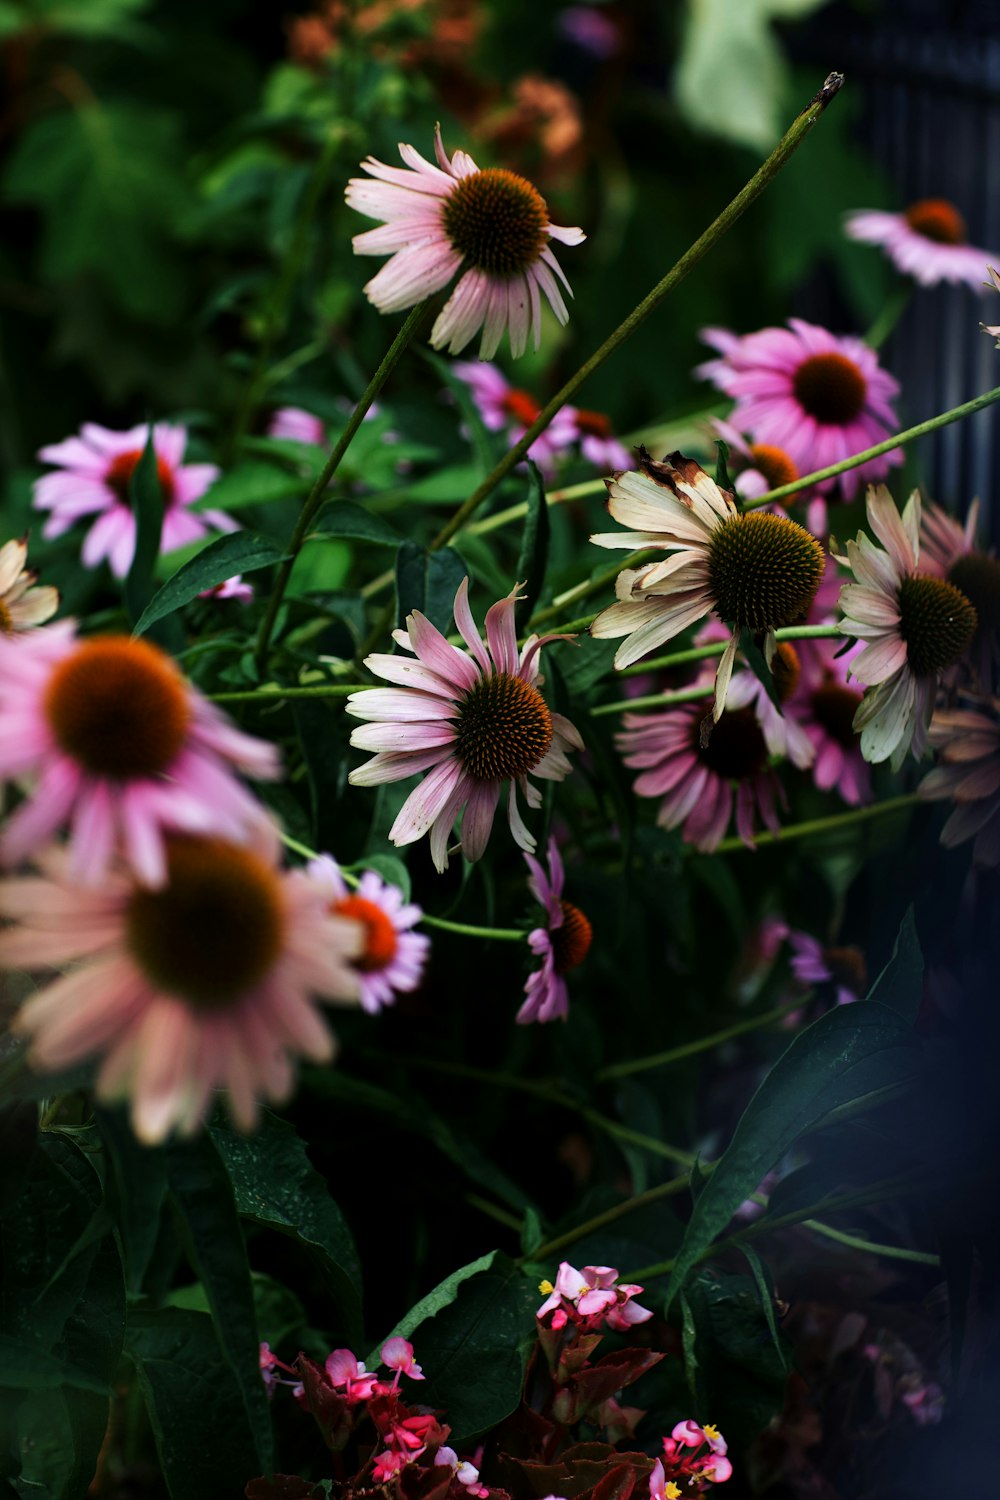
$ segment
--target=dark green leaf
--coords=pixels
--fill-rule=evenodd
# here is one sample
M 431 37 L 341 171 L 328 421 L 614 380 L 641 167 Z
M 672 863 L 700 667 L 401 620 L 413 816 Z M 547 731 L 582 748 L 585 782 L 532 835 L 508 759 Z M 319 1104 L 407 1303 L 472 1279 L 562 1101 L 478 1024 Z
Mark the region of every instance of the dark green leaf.
M 894 944 L 891 958 L 873 984 L 868 997 L 887 1007 L 912 1024 L 916 1019 L 922 999 L 924 967 L 913 908 L 906 911 Z
M 742 1245 L 741 1251 L 750 1266 L 760 1299 L 761 1306 L 777 1354 L 783 1366 L 787 1368 L 788 1362 L 785 1344 L 780 1333 L 776 1319 L 774 1290 L 768 1270 L 754 1249 L 748 1245 Z
M 205 1287 L 220 1346 L 239 1391 L 261 1471 L 270 1471 L 274 1461 L 270 1410 L 259 1367 L 259 1342 L 249 1268 L 232 1185 L 223 1160 L 210 1135 L 206 1133 L 191 1142 L 171 1142 L 166 1151 L 168 1182 L 187 1229 L 196 1270 Z
M 240 1216 L 296 1239 L 316 1260 L 326 1278 L 344 1326 L 345 1337 L 353 1341 L 360 1337 L 360 1268 L 352 1236 L 322 1177 L 309 1162 L 304 1143 L 289 1124 L 267 1115 L 262 1129 L 250 1138 L 217 1126 L 211 1132 L 228 1171 Z
M 181 567 L 156 593 L 136 621 L 134 633 L 140 636 L 156 622 L 187 604 L 200 593 L 240 573 L 247 573 L 278 563 L 282 557 L 281 549 L 271 539 L 249 531 L 243 530 L 217 538 Z
M 739 645 L 748 665 L 764 687 L 771 701 L 781 710 L 781 705 L 773 675 L 765 660 L 762 650 L 757 644 L 752 629 L 744 627 L 742 631 Z
M 24 1187 L 31 1167 L 38 1134 L 38 1108 L 31 1100 L 11 1100 L 0 1106 L 0 1212 L 4 1211 L 17 1199 Z
M 419 352 L 435 370 L 453 397 L 460 412 L 464 426 L 468 429 L 477 466 L 470 473 L 468 486 L 464 493 L 469 493 L 479 480 L 493 468 L 499 456 L 499 445 L 497 437 L 486 429 L 468 383 L 455 373 L 453 363 L 423 347 Z
M 355 539 L 382 546 L 398 547 L 402 540 L 400 534 L 380 516 L 373 513 L 354 501 L 340 500 L 328 504 L 321 513 L 316 529 L 309 535 L 320 537 Z
M 407 539 L 399 549 L 396 562 L 396 619 L 399 627 L 405 627 L 406 618 L 413 609 L 419 610 L 446 635 L 451 629 L 455 594 L 466 573 L 465 564 L 457 553 L 447 546 L 433 553 L 413 541 Z
M 570 699 L 576 699 L 603 678 L 613 674 L 613 660 L 619 641 L 596 639 L 582 633 L 574 646 L 567 643 L 559 647 L 558 665 Z
M 773 1341 L 769 1325 L 752 1281 L 744 1276 L 704 1271 L 689 1281 L 682 1295 L 683 1316 L 682 1331 L 686 1371 L 695 1404 L 695 1420 L 712 1421 L 724 1431 L 731 1448 L 742 1449 L 757 1436 L 783 1406 L 787 1366 L 785 1352 Z
M 304 498 L 310 486 L 310 478 L 279 465 L 261 460 L 242 462 L 221 476 L 192 508 L 197 511 L 213 507 L 228 512 L 252 505 L 268 503 L 298 495 Z
M 526 1359 L 535 1338 L 534 1314 L 538 1303 L 537 1291 L 511 1260 L 498 1251 L 457 1272 L 414 1308 L 396 1330 L 414 1341 L 427 1382 L 421 1388 L 421 1403 L 445 1409 L 458 1450 L 511 1413 L 520 1401 Z
M 163 1149 L 143 1146 L 133 1134 L 124 1110 L 99 1109 L 97 1113 L 97 1122 L 108 1158 L 109 1170 L 106 1175 L 107 1191 L 121 1238 L 128 1291 L 133 1294 L 139 1293 L 156 1243 L 167 1190 L 165 1154 Z
M 740 1119 L 731 1142 L 695 1205 L 668 1286 L 668 1303 L 683 1284 L 691 1268 L 727 1224 L 738 1205 L 756 1188 L 766 1173 L 803 1134 L 836 1107 L 854 1099 L 875 1087 L 910 1074 L 913 1068 L 910 1033 L 895 1013 L 872 1001 L 864 1005 L 836 1008 L 797 1036 L 760 1085 Z
M 153 439 L 153 424 L 150 423 L 142 456 L 132 473 L 130 484 L 130 501 L 136 524 L 136 546 L 133 560 L 124 584 L 124 595 L 127 612 L 133 624 L 140 618 L 153 592 L 153 578 L 156 561 L 160 552 L 164 510 L 164 495 L 158 472 L 158 462 Z
M 220 1495 L 242 1495 L 246 1482 L 262 1470 L 254 1456 L 254 1443 L 240 1391 L 221 1353 L 210 1316 L 170 1307 L 157 1311 L 132 1311 L 126 1343 L 146 1403 L 162 1471 L 173 1500 L 219 1500 Z
M 716 439 L 716 447 L 717 455 L 714 479 L 718 486 L 727 490 L 732 490 L 733 486 L 728 467 L 729 447 L 727 443 L 721 439 Z
M 516 568 L 516 580 L 523 583 L 523 597 L 517 605 L 515 617 L 519 633 L 526 628 L 544 584 L 548 556 L 550 521 L 543 479 L 536 465 L 529 461 L 528 509 L 522 534 L 520 551 Z

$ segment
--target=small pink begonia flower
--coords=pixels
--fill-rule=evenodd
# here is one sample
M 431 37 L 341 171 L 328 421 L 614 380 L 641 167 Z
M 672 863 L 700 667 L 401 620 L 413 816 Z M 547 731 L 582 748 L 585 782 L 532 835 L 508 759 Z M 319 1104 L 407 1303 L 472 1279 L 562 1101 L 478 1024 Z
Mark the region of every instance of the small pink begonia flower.
M 667 1481 L 663 1464 L 661 1460 L 657 1459 L 651 1472 L 649 1482 L 649 1493 L 652 1500 L 677 1500 L 683 1493 L 673 1480 Z
M 368 1400 L 380 1384 L 378 1376 L 367 1371 L 364 1362 L 358 1361 L 350 1349 L 339 1349 L 331 1352 L 325 1363 L 325 1370 L 334 1388 L 339 1390 L 343 1388 L 345 1399 L 351 1404 Z
M 631 1305 L 631 1299 L 644 1289 L 635 1285 L 615 1286 L 618 1274 L 616 1268 L 588 1266 L 580 1271 L 563 1261 L 558 1271 L 555 1285 L 543 1280 L 539 1288 L 547 1298 L 535 1315 L 540 1320 L 552 1311 L 551 1327 L 560 1328 L 569 1320 L 597 1327 L 606 1322 L 608 1326 L 619 1330 L 647 1320 L 653 1314 L 637 1304 Z
M 479 1483 L 479 1470 L 472 1464 L 467 1461 L 460 1461 L 456 1452 L 448 1446 L 442 1446 L 437 1451 L 434 1458 L 434 1466 L 447 1465 L 451 1468 L 455 1478 L 474 1500 L 486 1500 L 490 1491 Z
M 404 1454 L 391 1450 L 387 1450 L 376 1456 L 373 1472 L 373 1478 L 377 1484 L 386 1484 L 398 1474 L 410 1460 Z
M 95 517 L 83 544 L 81 559 L 85 567 L 95 567 L 107 557 L 113 575 L 122 579 L 128 572 L 135 554 L 136 520 L 130 501 L 130 482 L 146 446 L 149 428 L 146 424 L 118 433 L 92 423 L 84 423 L 78 436 L 39 449 L 39 460 L 60 466 L 57 471 L 43 475 L 34 486 L 33 506 L 51 512 L 42 532 L 47 539 L 60 537 L 82 517 Z M 229 533 L 240 528 L 225 512 L 213 508 L 194 512 L 190 507 L 203 496 L 220 474 L 216 464 L 182 464 L 188 436 L 185 426 L 157 422 L 153 427 L 153 442 L 164 503 L 161 549 L 164 554 L 203 537 L 210 528 Z
M 405 1374 L 413 1380 L 424 1380 L 421 1366 L 415 1362 L 413 1345 L 403 1337 L 393 1337 L 386 1341 L 381 1350 L 382 1363 L 397 1372 L 396 1383 L 400 1374 Z

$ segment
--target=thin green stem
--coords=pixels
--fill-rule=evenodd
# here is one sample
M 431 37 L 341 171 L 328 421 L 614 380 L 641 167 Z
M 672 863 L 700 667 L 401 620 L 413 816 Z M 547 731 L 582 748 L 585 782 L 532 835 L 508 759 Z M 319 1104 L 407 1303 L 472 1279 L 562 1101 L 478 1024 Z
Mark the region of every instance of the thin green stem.
M 685 1191 L 689 1184 L 690 1174 L 686 1172 L 657 1186 L 622 1202 L 530 1251 L 523 1259 L 533 1261 L 543 1261 L 563 1252 L 581 1239 L 615 1222 L 620 1218 L 636 1210 Z
M 251 690 L 228 691 L 206 695 L 211 701 L 220 703 L 281 701 L 285 699 L 340 698 L 371 687 L 371 683 L 352 683 L 348 684 L 327 684 L 312 686 L 285 686 L 278 684 L 268 684 L 260 688 Z
M 835 464 L 803 476 L 792 482 L 772 490 L 752 500 L 743 502 L 742 509 L 749 510 L 784 498 L 812 485 L 850 470 L 897 447 L 902 446 L 940 428 L 974 414 L 1000 399 L 1000 385 L 971 400 L 888 438 L 882 442 Z
M 808 997 L 801 996 L 794 1001 L 784 1004 L 757 1016 L 750 1017 L 711 1034 L 671 1049 L 645 1057 L 609 1066 L 598 1071 L 596 1077 L 601 1080 L 625 1077 L 646 1070 L 667 1065 L 718 1046 L 731 1039 L 754 1030 L 760 1029 L 782 1019 L 803 1006 Z
M 517 1233 L 521 1231 L 522 1221 L 512 1213 L 478 1194 L 467 1191 L 464 1195 L 465 1202 L 495 1221 Z
M 787 826 L 774 831 L 766 830 L 756 835 L 753 845 L 747 847 L 738 836 L 723 839 L 714 851 L 715 854 L 733 852 L 763 845 L 783 843 L 802 838 L 865 822 L 886 814 L 917 805 L 921 800 L 915 792 L 901 795 L 868 806 L 850 809 L 843 812 Z
M 659 657 L 652 658 L 634 666 L 623 669 L 618 675 L 624 677 L 686 665 L 722 655 L 728 643 L 724 640 L 688 648 Z M 842 639 L 842 633 L 837 625 L 808 625 L 802 626 L 783 627 L 774 633 L 778 642 L 808 639 Z M 600 705 L 600 711 L 610 713 L 616 707 L 620 710 L 627 710 L 641 700 L 624 700 L 616 705 Z
M 831 73 L 816 96 L 793 123 L 775 149 L 746 185 L 650 292 L 544 407 L 536 419 L 467 500 L 454 514 L 430 544 L 431 550 L 442 548 L 469 522 L 481 504 L 525 455 L 530 446 L 583 383 L 615 352 L 733 226 L 745 211 L 760 195 L 798 147 L 842 86 L 841 74 Z
M 435 928 L 465 936 L 516 942 L 527 942 L 528 932 L 516 929 L 506 929 L 485 927 L 457 922 L 424 913 L 421 919 L 422 923 Z
M 556 598 L 551 605 L 535 613 L 529 623 L 529 627 L 533 629 L 560 614 L 568 603 L 575 603 L 613 583 L 623 568 L 637 566 L 644 562 L 656 557 L 658 553 L 647 548 L 629 554 L 617 564 L 592 578 L 572 588 Z
M 269 645 L 276 619 L 293 567 L 315 517 L 325 500 L 327 489 L 371 405 L 392 373 L 414 336 L 423 317 L 426 304 L 421 302 L 411 310 L 350 416 L 326 463 L 307 496 L 278 573 L 265 615 L 262 621 L 255 651 L 258 670 L 263 671 Z
M 662 707 L 694 701 L 714 696 L 714 682 L 705 685 L 620 700 L 596 705 L 589 710 L 591 716 L 603 716 L 651 707 Z

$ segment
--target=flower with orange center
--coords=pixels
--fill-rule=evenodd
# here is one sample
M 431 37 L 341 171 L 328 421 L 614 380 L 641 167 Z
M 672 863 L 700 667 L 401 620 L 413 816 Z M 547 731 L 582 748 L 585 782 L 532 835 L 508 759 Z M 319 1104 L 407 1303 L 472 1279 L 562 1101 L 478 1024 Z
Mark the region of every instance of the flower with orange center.
M 361 946 L 351 961 L 356 973 L 360 1003 L 363 1009 L 373 1014 L 394 1003 L 397 994 L 414 991 L 421 982 L 430 949 L 428 936 L 412 931 L 423 915 L 419 906 L 406 902 L 402 892 L 397 886 L 384 882 L 374 870 L 363 871 L 355 890 L 351 890 L 335 860 L 330 855 L 321 855 L 307 865 L 307 872 L 317 889 L 324 893 L 331 914 L 358 923 L 362 934 Z
M 970 505 L 964 526 L 934 502 L 924 501 L 921 508 L 920 546 L 922 567 L 927 572 L 944 579 L 962 592 L 976 609 L 978 628 L 970 653 L 980 688 L 989 693 L 996 685 L 997 666 L 1000 661 L 1000 562 L 991 550 L 987 551 L 977 544 L 977 534 L 980 504 L 977 498 Z
M 59 592 L 52 586 L 34 587 L 38 574 L 26 569 L 27 551 L 27 538 L 9 540 L 0 549 L 0 635 L 12 636 L 46 622 L 56 611 L 59 604 Z
M 592 943 L 591 922 L 579 908 L 563 899 L 564 869 L 555 839 L 550 837 L 547 854 L 548 874 L 534 857 L 526 853 L 524 857 L 529 868 L 529 889 L 546 912 L 546 925 L 535 929 L 529 934 L 529 945 L 533 953 L 542 960 L 541 967 L 530 974 L 524 986 L 527 997 L 516 1017 L 517 1024 L 567 1019 L 569 1010 L 568 991 L 565 976 L 584 961 Z
M 943 282 L 962 283 L 981 293 L 985 288 L 986 263 L 995 257 L 988 251 L 976 248 L 968 243 L 965 219 L 951 202 L 940 197 L 918 200 L 901 213 L 872 210 L 853 211 L 845 220 L 845 231 L 850 238 L 866 243 L 878 245 L 897 268 L 924 286 L 933 286 Z
M 78 436 L 39 449 L 38 459 L 59 466 L 57 471 L 43 475 L 34 486 L 33 505 L 38 509 L 51 512 L 42 532 L 47 539 L 61 536 L 83 517 L 95 517 L 84 541 L 81 556 L 85 567 L 95 567 L 106 558 L 115 577 L 122 578 L 128 573 L 135 553 L 136 523 L 131 502 L 131 486 L 134 473 L 143 453 L 150 429 L 144 425 L 119 433 L 92 423 L 84 423 Z M 183 464 L 188 432 L 183 426 L 157 422 L 151 430 L 164 506 L 161 551 L 166 553 L 203 537 L 208 530 L 235 531 L 237 526 L 223 511 L 212 509 L 191 510 L 220 474 L 214 464 Z
M 528 776 L 559 781 L 572 770 L 566 751 L 583 748 L 578 732 L 566 718 L 550 709 L 540 693 L 539 652 L 546 642 L 563 636 L 530 637 L 519 650 L 514 620 L 518 587 L 487 611 L 485 645 L 468 605 L 466 578 L 456 592 L 454 619 L 467 651 L 454 647 L 419 610 L 407 617 L 407 629 L 394 631 L 395 642 L 416 657 L 376 654 L 364 662 L 373 673 L 398 687 L 357 691 L 347 699 L 347 712 L 368 722 L 352 731 L 351 745 L 376 752 L 373 759 L 349 774 L 353 785 L 374 785 L 428 773 L 404 803 L 388 835 L 400 847 L 430 833 L 430 851 L 437 870 L 444 871 L 448 862 L 448 838 L 463 807 L 461 846 L 466 859 L 478 860 L 485 850 L 504 783 L 508 783 L 507 814 L 512 834 L 521 849 L 532 851 L 536 843 L 521 818 L 516 801 L 519 788 L 529 807 L 539 806 L 542 796 Z
M 42 627 L 15 645 L 0 635 L 0 780 L 30 784 L 29 795 L 7 821 L 0 843 L 0 858 L 9 865 L 29 856 L 64 826 L 71 831 L 70 869 L 75 879 L 99 883 L 118 852 L 140 880 L 155 888 L 167 878 L 163 835 L 168 831 L 212 833 L 239 840 L 267 819 L 265 811 L 236 779 L 236 770 L 266 780 L 278 775 L 277 755 L 272 745 L 241 733 L 186 681 L 171 658 L 145 639 L 122 636 L 76 638 L 74 621 Z
M 334 1041 L 312 998 L 349 1003 L 357 997 L 357 978 L 351 963 L 362 939 L 358 924 L 330 914 L 328 902 L 304 872 L 279 870 L 277 838 L 262 826 L 251 844 L 235 844 L 220 838 L 170 834 L 164 842 L 165 880 L 155 891 L 140 885 L 118 865 L 106 871 L 100 886 L 82 886 L 72 877 L 65 851 L 50 849 L 36 858 L 41 874 L 0 881 L 0 964 L 37 971 L 70 965 L 69 970 L 37 991 L 16 1015 L 12 1029 L 30 1040 L 29 1062 L 40 1072 L 60 1071 L 91 1060 L 99 1061 L 96 1092 L 103 1101 L 130 1100 L 134 1131 L 148 1145 L 176 1130 L 188 1136 L 200 1127 L 216 1088 L 225 1089 L 234 1122 L 243 1130 L 255 1126 L 260 1096 L 280 1103 L 291 1091 L 295 1054 L 320 1062 L 333 1056 Z
M 769 328 L 741 337 L 721 328 L 704 329 L 700 337 L 722 355 L 697 367 L 695 374 L 709 381 L 737 402 L 727 421 L 741 432 L 752 432 L 755 444 L 780 448 L 801 475 L 811 473 L 884 441 L 899 425 L 891 403 L 899 384 L 880 367 L 875 352 L 857 337 L 837 337 L 820 326 L 790 318 L 788 328 Z M 896 449 L 816 486 L 824 495 L 837 486 L 845 499 L 852 499 L 862 481 L 881 479 L 903 458 L 902 450 Z
M 768 492 L 794 482 L 800 477 L 799 468 L 785 448 L 773 443 L 759 443 L 723 419 L 713 418 L 711 424 L 714 434 L 727 444 L 727 464 L 735 493 L 743 500 L 756 502 Z M 797 516 L 815 536 L 825 536 L 827 531 L 827 501 L 815 488 L 810 486 L 782 499 L 754 507 L 780 515 L 786 515 L 789 508 L 794 508 Z
M 553 239 L 572 246 L 585 238 L 580 228 L 563 229 L 549 222 L 547 205 L 530 181 L 502 167 L 482 169 L 462 150 L 448 158 L 438 128 L 435 133 L 436 166 L 426 160 L 411 146 L 400 142 L 399 150 L 406 168 L 392 168 L 370 157 L 361 165 L 373 180 L 351 179 L 346 190 L 347 205 L 383 224 L 353 238 L 355 254 L 391 255 L 389 261 L 365 286 L 366 295 L 381 312 L 401 311 L 442 290 L 461 272 L 458 283 L 432 327 L 430 344 L 457 354 L 482 329 L 479 357 L 491 360 L 507 330 L 513 356 L 523 355 L 531 334 L 538 349 L 541 329 L 540 296 L 544 295 L 561 324 L 569 317 L 556 277 L 569 287 L 549 245 Z

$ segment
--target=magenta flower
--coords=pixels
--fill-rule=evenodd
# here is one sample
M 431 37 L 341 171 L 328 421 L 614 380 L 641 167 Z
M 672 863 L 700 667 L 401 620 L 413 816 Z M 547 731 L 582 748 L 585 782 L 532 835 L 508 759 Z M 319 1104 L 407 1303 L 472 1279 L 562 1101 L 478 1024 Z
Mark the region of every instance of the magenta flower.
M 27 538 L 9 540 L 0 549 L 0 636 L 14 636 L 44 623 L 55 613 L 59 605 L 59 591 L 51 586 L 34 587 L 38 575 L 25 567 L 27 556 Z
M 351 179 L 346 190 L 347 205 L 383 224 L 353 238 L 355 254 L 390 255 L 388 263 L 364 286 L 367 297 L 382 313 L 401 311 L 444 289 L 461 271 L 461 278 L 432 327 L 430 344 L 458 354 L 482 328 L 479 357 L 491 360 L 507 330 L 513 356 L 524 354 L 530 333 L 538 349 L 541 329 L 540 296 L 544 294 L 560 324 L 569 318 L 556 277 L 569 287 L 548 242 L 553 239 L 570 246 L 586 238 L 581 229 L 551 225 L 545 200 L 526 179 L 506 169 L 479 169 L 468 154 L 458 150 L 450 161 L 444 150 L 439 127 L 435 131 L 436 166 L 425 160 L 412 146 L 400 142 L 399 149 L 406 168 L 392 168 L 370 157 L 361 165 L 373 180 Z
M 723 329 L 703 329 L 702 338 L 723 355 L 700 365 L 694 372 L 737 401 L 728 420 L 742 431 L 752 431 L 756 443 L 780 447 L 789 455 L 801 474 L 811 473 L 886 440 L 899 424 L 890 401 L 898 392 L 898 382 L 879 366 L 875 353 L 857 337 L 837 337 L 821 327 L 792 318 L 788 329 L 769 328 L 741 337 Z M 845 500 L 852 499 L 862 481 L 880 479 L 903 460 L 902 449 L 896 449 L 816 486 L 824 494 L 838 484 Z
M 364 1362 L 359 1362 L 351 1350 L 342 1348 L 332 1351 L 325 1362 L 326 1373 L 333 1387 L 342 1392 L 346 1401 L 353 1405 L 367 1400 L 382 1387 L 378 1376 L 367 1371 Z
M 614 435 L 610 420 L 607 416 L 596 410 L 569 407 L 562 409 L 571 416 L 574 422 L 582 456 L 597 469 L 607 474 L 630 468 L 634 461 L 633 455 Z
M 485 362 L 461 361 L 454 365 L 454 372 L 468 385 L 484 425 L 490 431 L 505 432 L 512 443 L 520 438 L 542 410 L 540 403 L 529 392 L 511 385 L 497 366 Z M 557 467 L 559 459 L 568 453 L 577 435 L 576 425 L 571 408 L 563 408 L 527 450 L 527 456 L 535 462 L 544 475 L 551 475 Z
M 304 409 L 295 407 L 282 407 L 273 412 L 267 430 L 267 436 L 277 439 L 290 440 L 313 446 L 324 446 L 327 440 L 325 424 L 322 419 Z
M 112 573 L 120 579 L 128 573 L 135 553 L 136 523 L 130 500 L 130 481 L 147 443 L 148 427 L 143 425 L 117 433 L 92 423 L 83 423 L 79 435 L 40 449 L 38 459 L 60 466 L 58 472 L 44 474 L 34 485 L 33 503 L 36 509 L 51 512 L 42 532 L 47 539 L 60 537 L 84 516 L 96 516 L 84 541 L 81 556 L 84 567 L 95 567 L 107 557 Z M 161 549 L 164 554 L 202 537 L 212 528 L 229 533 L 239 528 L 221 509 L 193 511 L 189 508 L 206 493 L 221 471 L 213 463 L 182 464 L 188 436 L 185 426 L 159 423 L 153 427 L 153 442 L 164 503 Z
M 836 559 L 851 568 L 855 579 L 841 589 L 841 632 L 867 643 L 851 664 L 851 674 L 868 688 L 853 723 L 861 733 L 861 752 L 868 762 L 888 760 L 896 771 L 911 748 L 918 759 L 926 747 L 928 727 L 941 674 L 957 663 L 969 645 L 977 628 L 976 610 L 954 584 L 919 571 L 921 499 L 915 490 L 901 517 L 886 487 L 870 488 L 867 497 L 868 521 L 885 550 L 879 550 L 864 532 L 847 544 L 847 556 Z
M 854 728 L 854 721 L 862 701 L 862 693 L 848 684 L 849 674 L 861 648 L 858 644 L 843 653 L 841 644 L 833 640 L 816 639 L 797 642 L 794 650 L 800 665 L 799 679 L 783 706 L 788 720 L 796 723 L 813 747 L 812 775 L 816 786 L 823 791 L 835 790 L 846 803 L 854 807 L 872 800 L 871 769 L 861 753 L 860 735 Z
M 530 854 L 523 855 L 530 870 L 529 889 L 546 912 L 546 926 L 534 929 L 529 936 L 529 944 L 534 954 L 542 960 L 541 967 L 530 975 L 525 984 L 526 999 L 516 1017 L 517 1024 L 568 1018 L 568 996 L 565 974 L 582 963 L 591 945 L 592 931 L 590 922 L 580 909 L 562 899 L 564 871 L 555 838 L 550 838 L 548 848 L 548 877 L 538 861 Z
M 70 870 L 83 883 L 101 883 L 118 851 L 145 885 L 162 885 L 168 872 L 163 836 L 168 832 L 213 833 L 238 840 L 268 819 L 264 810 L 235 777 L 236 770 L 266 780 L 280 774 L 275 747 L 241 732 L 186 681 L 170 657 L 143 638 L 118 636 L 76 638 L 72 620 L 42 627 L 14 644 L 0 635 L 0 782 L 29 780 L 33 790 L 9 818 L 0 841 L 0 858 L 10 865 L 26 857 L 67 824 L 70 830 Z
M 355 959 L 361 1007 L 373 1015 L 394 1002 L 397 994 L 411 992 L 419 986 L 430 949 L 429 937 L 411 930 L 422 917 L 421 907 L 406 903 L 399 888 L 383 881 L 373 870 L 364 871 L 355 892 L 349 888 L 335 860 L 330 855 L 322 855 L 307 865 L 308 874 L 329 899 L 331 912 L 359 923 L 364 933 L 364 946 Z
M 64 851 L 51 850 L 35 858 L 42 874 L 0 881 L 0 911 L 7 925 L 0 934 L 0 965 L 37 971 L 66 966 L 68 971 L 37 990 L 14 1017 L 13 1031 L 30 1039 L 29 1062 L 43 1074 L 99 1059 L 96 1093 L 104 1101 L 130 1100 L 134 1132 L 148 1145 L 161 1141 L 174 1129 L 187 1136 L 199 1129 L 219 1086 L 228 1093 L 230 1113 L 241 1130 L 254 1128 L 261 1096 L 277 1102 L 288 1098 L 293 1082 L 292 1057 L 299 1053 L 319 1062 L 331 1058 L 335 1043 L 311 997 L 347 1002 L 357 994 L 350 960 L 360 938 L 356 925 L 334 917 L 303 873 L 279 870 L 277 836 L 262 828 L 252 846 L 217 838 L 170 836 L 165 843 L 166 880 L 156 891 L 139 885 L 118 867 L 107 872 L 100 887 L 83 887 L 72 878 Z
M 825 947 L 815 936 L 802 931 L 788 930 L 788 940 L 792 950 L 791 969 L 796 978 L 806 986 L 829 985 L 834 986 L 836 1005 L 852 1004 L 864 995 L 866 988 L 866 970 L 863 956 L 857 948 Z
M 945 199 L 928 198 L 916 202 L 901 213 L 872 210 L 853 211 L 845 220 L 845 232 L 851 239 L 880 246 L 896 267 L 924 286 L 935 286 L 943 282 L 962 283 L 981 293 L 987 288 L 984 278 L 989 260 L 997 258 L 990 252 L 975 248 L 967 243 L 965 222 L 958 210 Z
M 626 765 L 640 772 L 633 786 L 637 796 L 662 798 L 656 822 L 666 828 L 680 827 L 683 839 L 702 852 L 713 852 L 727 832 L 735 800 L 737 833 L 747 847 L 753 848 L 755 808 L 772 831 L 779 827 L 774 800 L 784 794 L 769 764 L 768 746 L 761 725 L 752 705 L 727 711 L 714 727 L 706 745 L 702 743 L 703 706 L 695 702 L 656 715 L 625 714 L 623 731 L 615 737 Z
M 734 1472 L 727 1455 L 727 1443 L 717 1428 L 710 1424 L 701 1425 L 689 1419 L 675 1425 L 670 1438 L 663 1438 L 664 1455 L 675 1478 L 685 1478 L 685 1490 L 667 1484 L 666 1493 L 668 1500 L 689 1492 L 694 1485 L 699 1492 L 703 1482 L 714 1483 L 726 1482 Z
M 530 636 L 519 653 L 514 620 L 517 588 L 487 611 L 485 646 L 467 601 L 468 580 L 464 578 L 455 596 L 454 619 L 467 651 L 453 646 L 419 610 L 410 613 L 406 630 L 393 631 L 395 641 L 417 659 L 378 653 L 365 659 L 372 673 L 397 686 L 354 693 L 347 700 L 347 709 L 354 717 L 371 721 L 352 731 L 351 745 L 376 752 L 373 759 L 349 774 L 351 784 L 369 786 L 429 773 L 405 801 L 388 835 L 400 847 L 430 833 L 430 853 L 439 872 L 448 867 L 448 838 L 463 807 L 461 846 L 466 859 L 480 859 L 488 842 L 503 783 L 509 782 L 507 816 L 516 844 L 531 852 L 536 842 L 521 819 L 517 803 L 518 787 L 530 808 L 540 805 L 541 794 L 528 777 L 560 781 L 572 770 L 566 751 L 583 748 L 579 733 L 567 719 L 549 709 L 539 691 L 540 647 L 562 635 Z
M 402 1373 L 414 1380 L 421 1381 L 425 1378 L 420 1365 L 415 1362 L 413 1345 L 403 1337 L 392 1337 L 383 1344 L 381 1352 L 381 1360 L 387 1367 L 397 1372 L 393 1384 L 393 1390 L 398 1386 L 399 1377 Z
M 543 1280 L 539 1287 L 546 1299 L 536 1313 L 536 1319 L 540 1321 L 552 1314 L 549 1326 L 557 1330 L 572 1322 L 580 1327 L 581 1331 L 593 1331 L 605 1324 L 620 1331 L 648 1320 L 654 1314 L 631 1300 L 644 1290 L 641 1286 L 630 1284 L 617 1285 L 618 1269 L 605 1266 L 585 1266 L 582 1272 L 563 1261 L 559 1267 L 555 1285 Z

